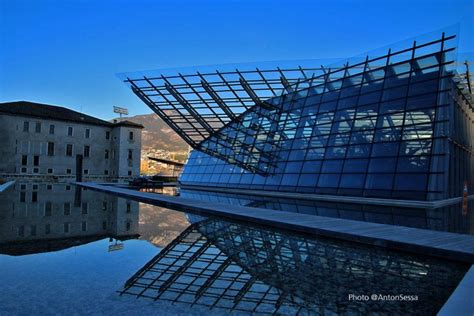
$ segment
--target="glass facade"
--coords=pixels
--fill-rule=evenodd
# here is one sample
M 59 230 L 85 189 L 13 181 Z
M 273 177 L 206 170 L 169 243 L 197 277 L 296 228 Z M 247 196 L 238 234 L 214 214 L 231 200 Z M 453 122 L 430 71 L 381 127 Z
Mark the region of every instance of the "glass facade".
M 385 55 L 366 58 L 362 61 L 333 68 L 323 68 L 310 74 L 302 71 L 298 80 L 287 81 L 283 74 L 280 79 L 281 90 L 270 98 L 264 99 L 255 95 L 245 82 L 239 81 L 241 88 L 255 104 L 194 145 L 194 149 L 180 179 L 183 185 L 208 186 L 323 194 L 422 200 L 437 200 L 461 195 L 466 180 L 472 193 L 474 120 L 472 99 L 461 90 L 455 79 L 454 35 L 447 37 L 444 33 L 438 39 L 413 45 L 396 51 L 389 49 Z M 272 88 L 265 79 L 258 82 L 268 86 L 268 91 Z

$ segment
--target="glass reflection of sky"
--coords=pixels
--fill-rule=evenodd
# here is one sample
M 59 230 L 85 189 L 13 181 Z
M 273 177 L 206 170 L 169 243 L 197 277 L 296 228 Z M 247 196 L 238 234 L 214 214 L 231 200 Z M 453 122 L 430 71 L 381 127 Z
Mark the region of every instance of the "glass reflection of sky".
M 16 257 L 0 255 L 0 281 L 0 315 L 11 315 L 80 314 L 100 314 L 117 315 L 133 313 L 146 314 L 157 314 L 157 311 L 164 312 L 171 308 L 174 313 L 181 313 L 192 314 L 194 309 L 190 311 L 189 307 L 171 306 L 165 302 L 143 302 L 118 296 L 116 292 L 129 277 L 160 250 L 148 242 L 141 240 L 129 240 L 124 242 L 124 248 L 120 251 L 108 252 L 109 240 L 105 239 L 99 241 L 61 251 Z M 195 307 L 195 314 L 202 314 L 203 308 Z

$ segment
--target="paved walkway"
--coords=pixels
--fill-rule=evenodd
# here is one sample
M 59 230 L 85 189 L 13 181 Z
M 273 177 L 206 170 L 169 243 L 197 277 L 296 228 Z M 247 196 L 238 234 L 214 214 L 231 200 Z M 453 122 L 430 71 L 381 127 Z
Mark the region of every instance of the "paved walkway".
M 136 191 L 128 189 L 92 183 L 76 183 L 82 187 L 118 195 L 143 202 L 181 211 L 207 216 L 217 216 L 303 232 L 315 234 L 390 248 L 465 262 L 474 263 L 474 236 L 428 230 L 398 226 L 334 218 L 259 208 L 255 208 L 203 201 Z

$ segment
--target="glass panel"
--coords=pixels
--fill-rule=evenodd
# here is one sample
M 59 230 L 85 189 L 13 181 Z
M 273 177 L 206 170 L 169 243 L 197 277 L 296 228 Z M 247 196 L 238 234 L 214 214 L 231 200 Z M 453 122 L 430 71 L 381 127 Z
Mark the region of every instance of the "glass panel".
M 420 94 L 426 93 L 433 92 L 438 90 L 438 79 L 433 79 L 435 80 L 424 81 L 424 82 L 410 84 L 409 93 L 410 96 Z
M 398 153 L 399 143 L 397 142 L 390 142 L 386 143 L 377 143 L 372 145 L 372 157 L 396 156 Z
M 429 156 L 416 156 L 414 157 L 400 157 L 398 160 L 398 172 L 427 172 L 429 169 L 429 163 L 430 161 Z
M 319 178 L 318 186 L 321 187 L 337 187 L 339 182 L 340 174 L 321 174 Z
M 344 166 L 344 172 L 365 172 L 367 168 L 368 160 L 369 159 L 349 159 L 345 161 Z
M 341 180 L 340 187 L 345 188 L 363 188 L 364 184 L 365 176 L 364 174 L 343 174 Z
M 366 189 L 375 189 L 390 190 L 392 187 L 393 178 L 394 174 L 368 174 L 365 186 Z
M 370 160 L 369 169 L 369 173 L 384 172 L 390 173 L 395 171 L 397 160 L 396 158 L 373 158 Z
M 395 141 L 400 140 L 401 136 L 402 128 L 400 127 L 394 127 L 392 128 L 380 129 L 376 130 L 375 135 L 375 141 L 378 142 Z
M 336 173 L 341 172 L 343 163 L 343 160 L 328 160 L 324 161 L 321 172 L 324 173 Z
M 395 183 L 395 189 L 398 190 L 411 190 L 422 191 L 426 190 L 427 175 L 425 174 L 399 174 L 396 176 Z
M 298 184 L 300 186 L 304 186 L 315 187 L 318 181 L 318 175 L 316 174 L 302 174 L 299 179 Z

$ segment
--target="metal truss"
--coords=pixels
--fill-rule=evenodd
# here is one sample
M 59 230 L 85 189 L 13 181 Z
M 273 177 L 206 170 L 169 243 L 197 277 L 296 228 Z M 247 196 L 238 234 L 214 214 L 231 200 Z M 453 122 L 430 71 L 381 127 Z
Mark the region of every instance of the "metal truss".
M 247 142 L 236 139 L 229 143 L 223 139 L 230 139 L 220 130 L 231 124 L 236 127 L 241 117 L 259 105 L 269 111 L 278 109 L 267 101 L 291 90 L 290 86 L 301 80 L 306 80 L 322 70 L 324 68 L 307 68 L 297 67 L 285 69 L 260 69 L 241 71 L 223 72 L 199 73 L 184 75 L 150 77 L 146 76 L 135 78 L 127 77 L 124 81 L 131 86 L 133 92 L 146 104 L 193 148 L 202 151 L 253 172 L 261 174 L 268 174 L 273 166 L 271 162 L 275 160 L 275 156 Z M 239 128 L 240 138 L 256 134 L 243 128 Z M 270 140 L 275 132 L 270 132 Z M 244 157 L 250 157 L 249 161 Z
M 435 73 L 439 76 L 446 75 L 445 67 L 455 62 L 445 56 L 456 48 L 446 46 L 444 43 L 456 37 L 442 34 L 442 38 L 430 42 L 419 44 L 415 41 L 411 47 L 396 51 L 388 50 L 387 54 L 371 58 L 351 64 L 347 63 L 342 67 L 281 69 L 223 72 L 183 75 L 133 78 L 127 77 L 124 81 L 130 85 L 133 91 L 193 148 L 254 173 L 266 176 L 275 174 L 280 157 L 280 151 L 285 141 L 294 139 L 294 130 L 302 122 L 309 128 L 318 130 L 316 111 L 314 117 L 302 119 L 293 109 L 311 107 L 321 113 L 323 106 L 333 105 L 333 110 L 345 109 L 343 105 L 357 97 L 355 108 L 364 98 L 363 91 L 384 90 L 394 86 L 409 83 L 412 77 L 420 78 Z M 348 130 L 352 128 L 350 124 L 351 116 L 340 117 L 341 123 L 347 122 Z M 379 103 L 383 102 L 381 93 L 379 99 L 374 101 Z M 310 142 L 303 140 L 307 148 Z M 370 85 L 375 89 L 367 89 Z M 352 109 L 352 117 L 356 110 Z
M 260 69 L 241 71 L 237 69 L 231 72 L 221 72 L 217 70 L 213 72 L 183 75 L 179 73 L 173 76 L 146 76 L 134 78 L 127 77 L 124 81 L 131 86 L 134 93 L 156 113 L 185 140 L 194 148 L 198 148 L 199 143 L 204 140 L 241 114 L 257 104 L 261 104 L 267 99 L 278 96 L 285 87 L 294 84 L 321 69 L 321 68 L 299 68 L 286 69 Z
M 159 300 L 204 305 L 210 308 L 233 310 L 263 314 L 316 314 L 320 313 L 343 314 L 360 314 L 375 313 L 406 314 L 415 307 L 409 304 L 391 304 L 387 302 L 360 302 L 348 300 L 348 293 L 385 293 L 389 288 L 391 292 L 430 296 L 430 301 L 421 300 L 416 303 L 416 310 L 423 314 L 435 314 L 462 277 L 466 267 L 456 264 L 448 265 L 441 261 L 410 256 L 332 240 L 311 238 L 214 219 L 208 219 L 192 225 L 128 280 L 120 293 Z

